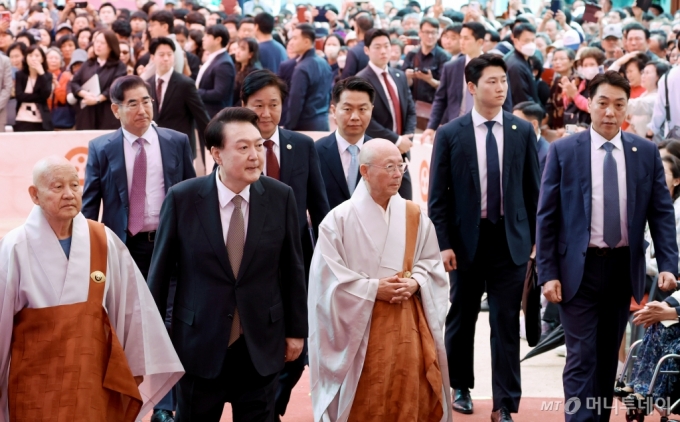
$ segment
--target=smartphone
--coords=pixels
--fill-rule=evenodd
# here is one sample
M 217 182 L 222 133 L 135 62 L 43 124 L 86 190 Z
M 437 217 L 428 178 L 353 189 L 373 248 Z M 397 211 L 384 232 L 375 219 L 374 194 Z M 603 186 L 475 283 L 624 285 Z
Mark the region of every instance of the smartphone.
M 546 68 L 541 75 L 541 79 L 549 85 L 551 85 L 555 76 L 556 73 L 554 69 L 550 68 Z
M 298 23 L 305 23 L 306 21 L 305 17 L 305 13 L 307 9 L 305 6 L 298 6 L 297 9 L 297 15 Z
M 9 23 L 7 24 L 11 23 L 11 12 L 7 11 L 2 11 L 4 12 L 0 12 L 0 21 L 3 21 Z
M 596 14 L 602 10 L 601 6 L 595 4 L 587 3 L 586 2 L 585 9 L 583 15 L 583 21 L 585 22 L 596 23 L 598 22 L 598 17 L 597 19 Z
M 316 38 L 315 41 L 315 49 L 319 51 L 323 51 L 323 47 L 325 42 L 325 38 Z
M 560 11 L 562 8 L 561 0 L 551 0 L 551 4 L 550 8 L 554 15 L 556 15 L 558 11 Z
M 313 18 L 315 22 L 328 22 L 327 18 L 325 16 L 327 12 L 327 8 L 318 6 L 316 7 L 317 11 L 317 16 Z
M 577 125 L 573 124 L 567 124 L 566 126 L 565 124 L 565 129 L 566 133 L 570 134 L 574 134 L 577 133 Z
M 86 1 L 77 1 L 79 2 L 75 2 L 75 8 L 79 8 L 82 9 L 87 8 L 88 2 Z

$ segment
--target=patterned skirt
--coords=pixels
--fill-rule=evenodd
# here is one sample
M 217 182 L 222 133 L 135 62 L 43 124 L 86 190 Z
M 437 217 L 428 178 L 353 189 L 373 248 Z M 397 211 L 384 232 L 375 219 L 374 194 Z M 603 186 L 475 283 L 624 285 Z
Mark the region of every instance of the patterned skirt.
M 647 329 L 641 346 L 637 354 L 638 358 L 635 362 L 633 368 L 632 385 L 635 392 L 646 396 L 649 392 L 649 386 L 657 364 L 662 357 L 669 354 L 680 354 L 680 323 L 667 327 L 660 323 L 656 323 Z M 652 393 L 654 400 L 677 396 L 676 386 L 678 379 L 677 375 L 665 374 L 660 374 L 655 383 L 655 387 Z M 670 371 L 677 371 L 679 366 L 677 361 L 668 359 L 660 369 Z

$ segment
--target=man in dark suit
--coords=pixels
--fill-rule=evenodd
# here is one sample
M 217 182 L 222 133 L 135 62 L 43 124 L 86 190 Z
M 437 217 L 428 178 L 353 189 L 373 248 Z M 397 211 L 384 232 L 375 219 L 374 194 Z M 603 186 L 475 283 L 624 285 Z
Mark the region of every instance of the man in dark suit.
M 340 79 L 344 79 L 350 76 L 355 76 L 368 65 L 369 58 L 364 48 L 365 44 L 365 34 L 374 27 L 374 21 L 368 12 L 363 11 L 356 14 L 354 21 L 355 23 L 355 30 L 358 40 L 357 44 L 348 50 L 345 67 L 343 68 Z
M 535 236 L 535 219 L 539 186 L 539 168 L 536 147 L 536 138 L 532 125 L 501 109 L 507 94 L 506 64 L 498 55 L 484 54 L 468 62 L 465 72 L 466 81 L 474 99 L 474 109 L 437 130 L 432 157 L 429 198 L 429 215 L 436 228 L 443 261 L 447 271 L 457 270 L 451 284 L 451 306 L 447 316 L 445 337 L 451 385 L 455 389 L 454 410 L 464 414 L 474 412 L 469 390 L 474 387 L 473 361 L 475 324 L 479 313 L 481 297 L 486 286 L 490 311 L 489 321 L 491 328 L 493 410 L 491 417 L 493 422 L 509 422 L 518 410 L 521 393 L 519 354 L 519 319 L 526 266 L 532 252 Z
M 198 128 L 201 156 L 204 160 L 204 131 L 210 119 L 203 103 L 197 92 L 194 81 L 190 78 L 180 74 L 173 70 L 172 66 L 176 52 L 174 43 L 169 38 L 161 37 L 151 41 L 149 48 L 151 56 L 151 61 L 155 63 L 156 75 L 146 81 L 150 88 L 151 95 L 154 101 L 154 121 L 161 127 L 169 128 L 188 135 L 190 139 L 193 155 L 196 156 L 195 128 Z
M 547 299 L 559 305 L 560 317 L 565 333 L 567 357 L 563 378 L 565 396 L 580 401 L 580 407 L 567 408 L 566 421 L 609 421 L 618 352 L 629 315 L 631 296 L 640 304 L 645 288 L 645 225 L 649 225 L 659 270 L 659 286 L 664 290 L 675 290 L 678 267 L 678 253 L 673 205 L 665 181 L 664 169 L 656 146 L 647 140 L 620 130 L 621 124 L 625 121 L 630 90 L 629 84 L 618 72 L 610 71 L 596 76 L 590 83 L 589 105 L 592 119 L 591 129 L 554 142 L 550 146 L 543 178 L 537 220 L 537 261 L 539 282 Z M 585 406 L 595 400 L 596 406 Z
M 248 75 L 244 80 L 241 95 L 245 107 L 254 111 L 258 116 L 258 126 L 264 140 L 265 153 L 264 174 L 280 181 L 291 187 L 295 195 L 305 271 L 307 277 L 312 257 L 319 224 L 330 210 L 319 164 L 319 159 L 312 139 L 305 135 L 279 128 L 282 105 L 288 93 L 285 83 L 269 70 L 257 70 Z M 287 363 L 280 375 L 276 398 L 276 414 L 284 416 L 293 388 L 303 373 L 307 354 L 303 352 L 297 360 Z M 311 222 L 311 228 L 308 223 L 308 212 Z
M 394 143 L 406 158 L 412 145 L 411 139 L 415 131 L 416 121 L 415 105 L 411 95 L 407 80 L 403 71 L 388 66 L 391 48 L 389 34 L 383 29 L 371 29 L 366 33 L 365 40 L 366 45 L 365 49 L 370 59 L 368 66 L 356 76 L 366 79 L 373 87 L 378 96 L 374 106 L 372 117 L 366 132 L 370 137 L 388 139 Z M 408 169 L 403 178 L 400 193 L 406 199 L 412 199 L 410 175 Z
M 219 24 L 207 27 L 202 43 L 204 50 L 210 53 L 199 71 L 196 82 L 198 93 L 206 107 L 208 114 L 211 118 L 224 108 L 232 105 L 233 93 L 236 72 L 234 64 L 226 49 L 229 42 L 229 33 L 224 25 Z
M 506 55 L 506 60 L 508 72 L 509 88 L 512 99 L 512 104 L 518 104 L 525 101 L 532 101 L 540 105 L 540 101 L 538 97 L 536 81 L 533 75 L 531 66 L 528 61 L 529 57 L 533 56 L 536 51 L 536 30 L 534 26 L 528 23 L 519 23 L 514 26 L 512 32 L 512 39 L 515 49 Z
M 176 274 L 177 281 L 171 338 L 187 374 L 177 383 L 178 419 L 184 422 L 219 422 L 226 401 L 231 403 L 235 421 L 273 421 L 275 417 L 275 389 L 278 372 L 284 368 L 284 362 L 298 359 L 308 334 L 305 280 L 295 196 L 290 187 L 269 177 L 260 177 L 265 155 L 256 113 L 244 108 L 227 108 L 214 117 L 206 130 L 206 143 L 219 168 L 211 174 L 173 187 L 164 200 L 149 280 L 149 287 L 161 314 L 165 314 L 170 279 Z
M 542 175 L 545 167 L 545 163 L 550 144 L 545 138 L 541 136 L 541 132 L 540 128 L 545 115 L 541 105 L 528 101 L 516 105 L 513 109 L 513 114 L 518 117 L 532 124 L 535 133 L 538 140 L 537 146 L 540 174 Z
M 282 80 L 283 80 L 287 87 L 290 87 L 292 79 L 293 73 L 298 62 L 295 57 L 285 61 L 281 63 L 277 72 L 277 76 Z M 290 108 L 289 105 L 290 97 L 284 99 L 284 103 L 282 109 L 281 122 L 287 122 L 287 115 Z
M 143 276 L 147 278 L 151 261 L 161 205 L 170 187 L 184 180 L 195 177 L 188 138 L 186 134 L 150 125 L 153 118 L 153 102 L 147 86 L 142 79 L 136 76 L 125 76 L 115 81 L 110 90 L 114 115 L 121 121 L 122 128 L 111 134 L 101 136 L 90 142 L 86 169 L 82 211 L 86 218 L 98 220 L 102 202 L 103 206 L 102 222 L 113 231 L 125 243 Z M 170 392 L 154 409 L 152 422 L 172 422 L 172 412 L 175 406 Z M 172 57 L 167 63 L 172 72 Z M 144 146 L 140 150 L 140 141 Z
M 315 28 L 308 24 L 301 24 L 296 26 L 289 42 L 293 51 L 298 55 L 299 60 L 293 72 L 289 88 L 290 94 L 287 118 L 283 125 L 286 129 L 301 131 L 329 131 L 328 114 L 332 84 L 332 71 L 327 61 L 317 56 L 315 49 Z
M 445 64 L 441 73 L 440 82 L 435 94 L 428 127 L 421 136 L 421 142 L 430 144 L 436 130 L 440 125 L 445 124 L 462 115 L 470 112 L 474 105 L 474 101 L 466 85 L 464 72 L 466 64 L 471 60 L 481 55 L 486 29 L 480 22 L 468 22 L 462 25 L 460 36 L 461 55 L 455 59 Z M 511 112 L 513 107 L 509 94 L 503 106 L 504 110 Z

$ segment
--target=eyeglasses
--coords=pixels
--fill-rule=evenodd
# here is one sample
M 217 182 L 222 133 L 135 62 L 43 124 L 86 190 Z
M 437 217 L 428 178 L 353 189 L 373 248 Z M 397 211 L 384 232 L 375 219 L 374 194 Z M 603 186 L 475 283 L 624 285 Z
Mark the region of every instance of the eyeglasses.
M 428 31 L 422 30 L 421 32 L 425 35 L 431 36 L 435 36 L 438 35 L 438 31 Z
M 403 162 L 396 165 L 394 164 L 390 164 L 384 167 L 370 164 L 366 164 L 369 166 L 378 167 L 376 168 L 381 168 L 387 171 L 388 174 L 392 174 L 396 171 L 398 170 L 403 175 L 408 167 L 408 162 Z
M 140 101 L 135 100 L 131 100 L 124 104 L 125 103 L 116 103 L 120 106 L 123 106 L 131 110 L 138 110 L 140 106 L 140 105 L 146 108 L 152 106 L 153 102 L 153 99 L 149 97 L 145 97 Z

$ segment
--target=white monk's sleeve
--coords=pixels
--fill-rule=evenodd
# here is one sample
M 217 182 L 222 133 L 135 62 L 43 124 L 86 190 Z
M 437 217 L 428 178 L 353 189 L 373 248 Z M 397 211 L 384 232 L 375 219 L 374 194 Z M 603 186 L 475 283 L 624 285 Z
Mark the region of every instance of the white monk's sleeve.
M 16 236 L 18 232 L 13 231 L 0 241 L 0 422 L 9 422 L 8 409 L 8 386 L 9 366 L 11 347 L 11 343 L 13 328 L 13 322 L 15 311 L 15 303 L 17 294 L 16 289 L 19 282 L 19 267 L 18 258 L 16 254 Z
M 107 228 L 108 247 L 107 290 L 105 302 L 109 317 L 124 350 L 133 376 L 143 376 L 144 380 L 139 388 L 144 404 L 140 413 L 140 418 L 153 408 L 184 374 L 183 368 L 171 342 L 166 328 L 144 279 L 124 244 Z

